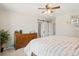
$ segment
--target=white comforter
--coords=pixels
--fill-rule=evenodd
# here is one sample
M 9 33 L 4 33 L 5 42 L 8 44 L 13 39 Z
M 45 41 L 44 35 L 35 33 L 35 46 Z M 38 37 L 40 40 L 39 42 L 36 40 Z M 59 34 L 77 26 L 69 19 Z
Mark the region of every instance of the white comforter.
M 30 42 L 24 49 L 24 51 L 26 54 L 26 55 L 30 56 L 32 52 L 38 56 L 75 56 L 79 55 L 79 39 L 77 38 L 70 37 L 62 36 L 50 36 L 48 37 L 35 39 Z

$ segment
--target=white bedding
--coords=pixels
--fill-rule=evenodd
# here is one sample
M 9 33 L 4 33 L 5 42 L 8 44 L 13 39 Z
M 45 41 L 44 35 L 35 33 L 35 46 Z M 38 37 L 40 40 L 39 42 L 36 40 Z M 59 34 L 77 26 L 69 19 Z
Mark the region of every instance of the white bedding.
M 62 36 L 50 36 L 48 37 L 35 39 L 30 42 L 24 49 L 25 54 L 29 56 L 31 56 L 32 52 L 38 56 L 78 56 L 79 54 L 79 39 L 77 38 L 70 37 Z

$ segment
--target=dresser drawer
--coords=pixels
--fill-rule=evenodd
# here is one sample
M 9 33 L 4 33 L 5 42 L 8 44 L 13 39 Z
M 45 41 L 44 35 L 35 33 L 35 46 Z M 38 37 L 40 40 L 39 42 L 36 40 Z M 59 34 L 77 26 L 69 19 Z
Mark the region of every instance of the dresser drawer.
M 18 49 L 24 47 L 32 40 L 36 38 L 37 38 L 37 33 L 29 33 L 27 34 L 15 34 L 15 49 Z

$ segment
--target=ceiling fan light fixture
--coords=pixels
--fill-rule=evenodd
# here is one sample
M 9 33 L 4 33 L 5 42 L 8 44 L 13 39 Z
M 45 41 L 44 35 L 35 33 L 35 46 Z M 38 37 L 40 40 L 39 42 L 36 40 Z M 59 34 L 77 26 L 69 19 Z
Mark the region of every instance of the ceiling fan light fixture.
M 53 11 L 49 9 L 48 11 L 47 9 L 44 13 L 46 14 L 47 13 L 53 13 Z
M 52 9 L 53 8 L 53 4 L 47 4 L 46 7 L 48 9 Z

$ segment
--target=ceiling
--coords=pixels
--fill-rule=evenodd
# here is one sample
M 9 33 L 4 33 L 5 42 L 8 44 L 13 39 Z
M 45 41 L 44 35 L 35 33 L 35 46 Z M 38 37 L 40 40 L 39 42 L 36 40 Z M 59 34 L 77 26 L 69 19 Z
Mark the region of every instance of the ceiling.
M 41 15 L 43 13 L 40 13 L 44 10 L 40 10 L 37 8 L 42 7 L 44 7 L 45 3 L 1 3 L 0 6 L 0 10 L 12 11 L 17 12 L 28 14 L 32 14 L 35 15 L 33 14 L 37 15 Z M 79 3 L 59 3 L 57 4 L 56 2 L 56 5 L 60 5 L 60 9 L 55 10 L 54 13 L 50 14 L 56 16 L 65 14 L 66 13 L 79 13 Z M 55 4 L 55 3 L 54 2 L 54 4 Z

